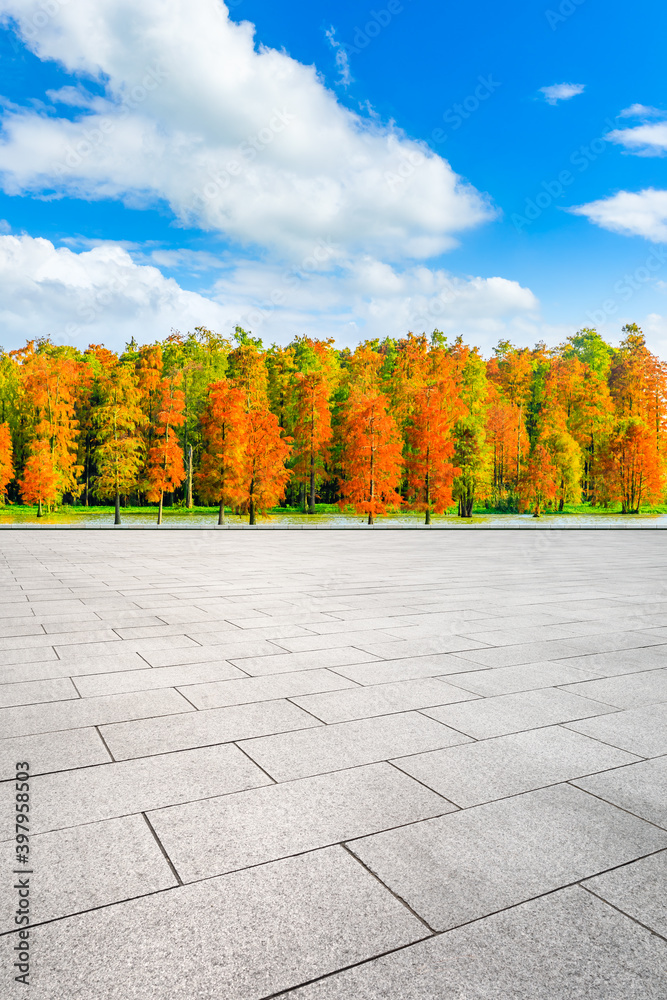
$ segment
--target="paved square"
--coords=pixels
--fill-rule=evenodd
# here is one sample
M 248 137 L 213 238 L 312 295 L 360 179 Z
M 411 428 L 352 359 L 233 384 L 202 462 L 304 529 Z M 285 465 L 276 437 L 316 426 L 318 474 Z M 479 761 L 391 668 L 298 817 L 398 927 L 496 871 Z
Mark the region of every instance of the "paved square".
M 31 763 L 31 995 L 37 1000 L 262 1000 L 278 996 L 307 1000 L 664 1000 L 667 963 L 667 533 L 659 530 L 577 531 L 262 530 L 75 531 L 0 531 L 0 841 L 2 906 L 0 996 L 22 997 L 24 986 L 14 982 L 14 768 L 18 760 Z

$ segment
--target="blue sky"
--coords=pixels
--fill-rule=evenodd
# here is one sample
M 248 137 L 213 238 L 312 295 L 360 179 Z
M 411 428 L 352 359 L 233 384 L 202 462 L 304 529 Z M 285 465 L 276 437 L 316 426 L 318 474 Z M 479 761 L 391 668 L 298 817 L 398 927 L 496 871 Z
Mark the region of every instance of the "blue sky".
M 3 130 L 0 142 L 0 284 L 2 291 L 0 344 L 9 350 L 35 334 L 84 346 L 91 341 L 119 348 L 132 336 L 145 342 L 201 323 L 228 334 L 238 322 L 268 341 L 286 342 L 296 333 L 335 337 L 340 345 L 372 337 L 438 328 L 480 346 L 487 355 L 501 337 L 529 346 L 542 339 L 552 346 L 582 326 L 594 325 L 615 343 L 624 322 L 637 321 L 655 350 L 667 357 L 667 100 L 664 66 L 667 8 L 656 0 L 626 5 L 617 0 L 524 0 L 519 4 L 422 0 L 296 2 L 287 7 L 263 0 L 241 0 L 226 7 L 216 0 L 144 0 L 141 6 L 125 0 L 0 0 L 5 25 L 0 35 Z

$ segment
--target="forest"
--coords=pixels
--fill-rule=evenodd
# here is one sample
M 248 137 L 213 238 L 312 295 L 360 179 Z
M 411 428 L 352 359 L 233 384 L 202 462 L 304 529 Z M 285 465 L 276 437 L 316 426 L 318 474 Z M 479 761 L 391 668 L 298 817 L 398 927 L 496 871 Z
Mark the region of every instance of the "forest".
M 441 332 L 361 343 L 355 350 L 336 348 L 333 341 L 298 336 L 287 346 L 268 347 L 239 327 L 230 340 L 201 327 L 185 335 L 174 330 L 163 342 L 140 346 L 132 341 L 120 355 L 96 344 L 83 351 L 43 339 L 0 355 L 0 503 L 38 506 L 38 516 L 63 504 L 88 506 L 113 503 L 118 524 L 123 506 L 155 505 L 158 524 L 166 506 L 214 505 L 221 525 L 229 512 L 246 515 L 251 524 L 272 508 L 290 506 L 314 514 L 318 504 L 336 504 L 373 520 L 397 509 L 421 512 L 427 525 L 433 515 L 448 513 L 470 518 L 476 504 L 494 511 L 543 513 L 581 502 L 600 507 L 620 504 L 622 513 L 638 513 L 643 505 L 665 502 L 666 472 L 667 366 L 648 350 L 641 330 L 634 324 L 623 327 L 621 345 L 612 348 L 594 329 L 582 329 L 557 347 L 518 348 L 502 340 L 489 360 L 458 338 L 451 344 Z

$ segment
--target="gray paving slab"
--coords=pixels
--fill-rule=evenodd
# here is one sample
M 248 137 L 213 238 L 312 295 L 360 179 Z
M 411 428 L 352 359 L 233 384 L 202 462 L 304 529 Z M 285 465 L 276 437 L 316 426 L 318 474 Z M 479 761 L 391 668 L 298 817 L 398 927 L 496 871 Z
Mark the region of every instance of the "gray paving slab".
M 74 700 L 49 704 L 0 709 L 0 730 L 4 737 L 30 735 L 68 729 L 83 728 L 124 719 L 144 719 L 181 713 L 191 713 L 195 710 L 184 697 L 174 690 L 167 689 Z
M 184 696 L 198 709 L 206 709 L 286 698 L 292 698 L 299 695 L 335 691 L 355 687 L 355 683 L 327 669 L 315 669 L 256 677 L 243 676 L 242 680 L 207 683 L 179 687 Z
M 121 653 L 114 655 L 70 658 L 63 653 L 60 658 L 56 658 L 30 663 L 17 664 L 0 668 L 0 683 L 26 682 L 36 680 L 44 680 L 59 677 L 75 677 L 79 675 L 143 669 L 150 665 L 138 654 L 133 652 Z
M 0 781 L 14 779 L 16 762 L 25 761 L 30 765 L 30 774 L 35 775 L 56 771 L 85 767 L 90 765 L 108 762 L 111 758 L 95 728 L 89 728 L 57 732 L 33 736 L 23 736 L 0 740 Z
M 567 723 L 567 727 L 643 757 L 654 757 L 667 754 L 667 705 L 659 704 L 631 710 L 617 712 L 611 715 Z
M 574 782 L 577 786 L 638 816 L 667 829 L 667 757 L 660 757 L 607 772 L 582 778 Z
M 498 647 L 489 647 L 460 651 L 458 655 L 472 662 L 491 667 L 501 667 L 571 657 L 580 654 L 581 650 L 569 640 L 552 640 L 550 641 L 534 642 Z
M 308 695 L 292 698 L 293 702 L 328 724 L 355 720 L 476 699 L 477 696 L 440 680 L 425 678 L 370 686 L 343 691 Z
M 88 642 L 77 645 L 70 642 L 66 644 L 62 643 L 62 636 L 50 638 L 55 641 L 54 649 L 59 656 L 77 658 L 103 656 L 119 652 L 118 648 L 121 643 L 123 652 L 149 653 L 162 649 L 187 648 L 199 648 L 193 640 L 185 635 L 151 639 L 122 640 L 116 635 L 116 641 L 100 642 Z
M 571 786 L 563 784 L 467 809 L 348 843 L 350 848 L 370 870 L 436 930 L 446 930 L 645 856 L 667 846 L 667 833 Z
M 370 630 L 361 631 L 348 628 L 337 629 L 332 632 L 310 634 L 293 638 L 283 638 L 276 640 L 284 649 L 296 653 L 318 650 L 355 647 L 362 649 L 370 643 L 380 642 L 399 643 L 400 640 L 387 632 Z
M 35 836 L 30 839 L 30 867 L 36 874 L 31 880 L 31 923 L 41 923 L 144 895 L 178 885 L 177 880 L 143 816 L 130 816 Z M 18 876 L 12 873 L 16 866 L 14 841 L 5 841 L 0 846 L 0 855 L 3 860 L 3 891 L 0 895 L 0 934 L 15 930 L 16 894 L 11 889 Z
M 558 726 L 509 735 L 394 760 L 395 765 L 461 807 L 469 807 L 612 768 L 624 770 L 623 766 L 637 761 L 636 757 Z M 582 787 L 587 783 L 576 782 Z
M 663 851 L 649 857 L 583 882 L 585 888 L 658 934 L 667 940 L 667 908 L 665 904 L 665 892 L 667 888 L 667 851 Z
M 484 644 L 475 640 L 462 638 L 455 635 L 447 635 L 440 637 L 427 637 L 401 640 L 400 645 L 394 640 L 388 641 L 364 643 L 362 648 L 380 658 L 387 659 L 394 659 L 433 654 L 450 653 L 488 648 Z
M 154 667 L 173 666 L 202 662 L 218 662 L 235 657 L 251 657 L 263 655 L 277 655 L 283 652 L 282 648 L 269 640 L 252 638 L 242 642 L 235 636 L 233 644 L 228 644 L 205 646 L 190 646 L 186 648 L 146 651 L 142 653 L 144 660 Z
M 36 777 L 31 780 L 31 831 L 35 833 L 61 829 L 240 791 L 270 783 L 270 779 L 235 746 L 225 745 L 71 770 Z M 2 810 L 0 817 L 0 839 L 6 839 L 13 834 L 13 783 L 4 782 L 0 787 Z
M 608 678 L 593 680 L 569 685 L 563 689 L 592 699 L 596 699 L 621 709 L 629 709 L 667 702 L 667 668 L 663 668 Z
M 390 759 L 392 757 L 422 752 L 467 742 L 467 737 L 416 712 L 405 713 L 321 727 L 316 729 L 247 740 L 242 743 L 243 750 L 277 781 L 284 781 Z
M 172 667 L 152 668 L 145 664 L 143 670 L 117 671 L 110 673 L 76 677 L 75 686 L 82 697 L 88 697 L 172 687 L 241 678 L 245 676 L 243 672 L 225 661 L 217 663 L 190 664 Z
M 575 1000 L 664 1000 L 664 972 L 667 944 L 642 927 L 577 886 L 557 892 L 331 976 L 283 995 L 283 1000 Z
M 51 647 L 39 647 L 32 649 L 20 649 L 0 650 L 0 668 L 17 665 L 49 660 L 58 660 L 55 650 Z
M 0 683 L 0 708 L 63 701 L 78 698 L 79 694 L 69 678 L 65 677 L 32 681 L 28 682 Z
M 602 677 L 608 677 L 663 668 L 667 666 L 667 646 L 651 646 L 651 647 L 600 653 L 592 653 L 566 659 L 561 661 L 562 664 L 591 671 Z
M 251 676 L 260 676 L 282 672 L 332 667 L 367 662 L 377 659 L 374 655 L 357 648 L 344 646 L 338 648 L 300 652 L 277 653 L 273 655 L 251 656 L 237 655 L 228 659 Z
M 558 661 L 522 664 L 514 666 L 480 669 L 467 673 L 457 673 L 456 677 L 452 677 L 451 683 L 477 694 L 485 696 L 492 696 L 508 694 L 589 680 L 598 676 L 591 671 L 567 665 L 567 661 Z
M 447 676 L 459 673 L 469 673 L 472 667 L 471 663 L 448 653 L 436 653 L 396 659 L 380 660 L 373 662 L 336 667 L 335 672 L 362 685 L 372 685 L 426 677 Z
M 120 760 L 226 743 L 277 733 L 319 727 L 321 723 L 303 710 L 284 699 L 253 704 L 190 712 L 179 717 L 171 716 L 167 719 L 152 718 L 137 722 L 124 722 L 101 726 L 101 733 L 115 759 Z
M 554 688 L 546 688 L 487 698 L 465 703 L 424 710 L 425 714 L 476 739 L 484 739 L 603 714 L 616 712 L 613 707 Z
M 455 807 L 386 763 L 379 763 L 297 780 L 149 813 L 149 819 L 183 882 L 193 881 L 338 843 L 350 838 L 384 830 L 452 811 Z
M 257 1000 L 425 937 L 425 927 L 341 847 L 334 847 L 104 908 L 37 928 L 33 935 L 35 952 L 40 954 L 39 971 L 35 974 L 40 1000 L 61 1000 L 64 994 L 77 1000 L 127 1000 L 128 996 L 165 1000 L 190 1000 L 194 997 L 224 998 L 228 1000 Z M 10 941 L 2 940 L 10 955 Z M 142 946 L 136 934 L 141 929 Z

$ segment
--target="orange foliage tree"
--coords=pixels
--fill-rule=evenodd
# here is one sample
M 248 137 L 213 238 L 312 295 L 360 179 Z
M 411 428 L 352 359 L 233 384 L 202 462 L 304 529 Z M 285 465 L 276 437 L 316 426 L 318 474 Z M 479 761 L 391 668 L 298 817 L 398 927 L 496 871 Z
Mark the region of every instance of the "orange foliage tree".
M 242 496 L 241 469 L 247 431 L 246 424 L 245 397 L 242 389 L 232 385 L 227 378 L 209 385 L 208 402 L 202 417 L 202 428 L 204 448 L 197 480 L 198 488 L 203 498 L 207 500 L 214 499 L 218 505 L 218 524 L 225 524 L 225 505 L 239 506 Z
M 412 509 L 425 512 L 425 524 L 431 524 L 431 513 L 443 514 L 453 503 L 452 489 L 455 476 L 461 472 L 452 461 L 455 450 L 453 434 L 455 423 L 463 411 L 458 399 L 455 361 L 442 346 L 434 345 L 429 348 L 425 337 L 415 338 L 411 336 L 399 356 L 396 373 L 399 382 L 404 371 L 403 383 L 406 388 L 406 463 L 408 495 Z
M 401 439 L 396 421 L 389 409 L 389 400 L 380 387 L 379 378 L 384 357 L 369 347 L 363 346 L 356 350 L 351 362 L 352 382 L 341 427 L 343 476 L 340 485 L 342 507 L 352 503 L 357 512 L 367 514 L 369 524 L 373 525 L 376 515 L 386 516 L 388 506 L 399 507 L 404 503 L 398 491 L 401 481 L 402 459 Z
M 172 492 L 183 482 L 185 475 L 182 451 L 175 428 L 183 426 L 185 400 L 181 385 L 182 379 L 180 375 L 160 380 L 157 395 L 153 443 L 149 451 L 146 473 L 149 484 L 146 498 L 152 501 L 159 500 L 159 506 L 157 523 L 162 524 L 163 500 L 164 492 Z
M 4 503 L 5 499 L 7 486 L 14 476 L 12 443 L 9 423 L 5 422 L 0 425 L 0 503 Z
M 69 357 L 57 355 L 51 347 L 39 354 L 32 350 L 22 359 L 21 372 L 26 398 L 33 420 L 32 434 L 36 438 L 47 442 L 56 478 L 56 491 L 58 495 L 68 493 L 75 497 L 81 492 L 77 477 L 82 470 L 76 463 L 79 426 L 75 411 L 77 390 L 83 374 L 83 367 L 81 363 Z
M 284 496 L 286 485 L 291 475 L 285 464 L 291 452 L 290 440 L 285 436 L 278 417 L 269 407 L 268 388 L 268 375 L 265 356 L 260 353 L 261 342 L 254 341 L 244 334 L 240 337 L 237 333 L 238 347 L 229 354 L 229 368 L 232 384 L 242 392 L 245 421 L 245 439 L 239 467 L 239 508 L 248 513 L 249 524 L 255 525 L 257 515 L 277 504 Z
M 24 504 L 38 504 L 38 517 L 42 516 L 42 508 L 44 504 L 48 506 L 56 503 L 58 492 L 58 476 L 55 468 L 49 443 L 43 439 L 36 439 L 33 445 L 32 452 L 26 463 L 23 476 L 19 483 L 20 492 Z
M 520 495 L 524 504 L 528 505 L 532 503 L 534 511 L 533 516 L 540 517 L 543 507 L 554 500 L 557 494 L 559 470 L 553 461 L 546 447 L 542 444 L 538 444 L 531 454 L 519 484 Z
M 308 484 L 308 514 L 315 514 L 316 485 L 325 473 L 326 464 L 330 457 L 329 447 L 333 434 L 331 419 L 330 399 L 336 380 L 336 375 L 330 342 L 316 341 L 306 337 L 298 339 L 298 358 L 302 370 L 295 374 L 293 383 L 294 389 L 292 431 L 294 442 L 294 472 Z

